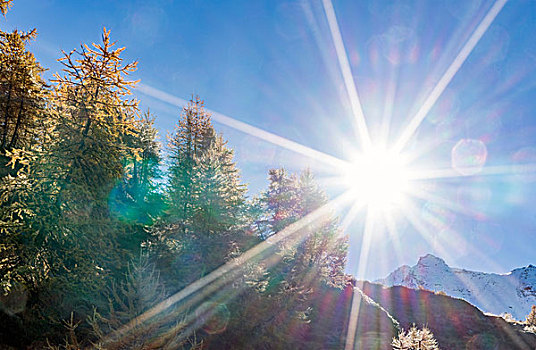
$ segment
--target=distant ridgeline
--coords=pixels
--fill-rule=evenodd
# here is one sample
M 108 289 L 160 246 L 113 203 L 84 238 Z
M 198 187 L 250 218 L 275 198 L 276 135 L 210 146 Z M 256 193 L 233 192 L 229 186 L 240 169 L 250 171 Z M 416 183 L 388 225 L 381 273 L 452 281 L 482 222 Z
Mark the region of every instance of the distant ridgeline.
M 536 266 L 530 265 L 526 267 L 518 268 L 506 274 L 499 274 L 469 271 L 450 267 L 441 259 L 429 254 L 420 258 L 417 264 L 411 267 L 406 265 L 400 267 L 385 278 L 375 281 L 386 286 L 403 286 L 414 289 L 423 289 L 438 292 L 442 292 L 449 296 L 463 299 L 476 306 L 483 311 L 498 315 L 508 313 L 518 320 L 523 321 L 531 310 L 531 306 L 536 304 Z

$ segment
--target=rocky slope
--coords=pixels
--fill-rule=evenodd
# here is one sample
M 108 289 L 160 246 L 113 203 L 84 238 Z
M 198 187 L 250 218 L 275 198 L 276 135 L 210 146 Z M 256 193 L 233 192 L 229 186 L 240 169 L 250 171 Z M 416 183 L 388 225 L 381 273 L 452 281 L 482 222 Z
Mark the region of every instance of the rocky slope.
M 418 327 L 425 325 L 432 331 L 439 344 L 440 348 L 444 350 L 536 350 L 536 334 L 524 331 L 523 325 L 507 322 L 501 317 L 485 315 L 480 310 L 463 300 L 422 290 L 416 290 L 398 286 L 388 288 L 378 284 L 365 283 L 362 288 L 363 292 L 378 303 L 393 317 L 397 320 L 402 328 L 406 329 L 414 323 Z

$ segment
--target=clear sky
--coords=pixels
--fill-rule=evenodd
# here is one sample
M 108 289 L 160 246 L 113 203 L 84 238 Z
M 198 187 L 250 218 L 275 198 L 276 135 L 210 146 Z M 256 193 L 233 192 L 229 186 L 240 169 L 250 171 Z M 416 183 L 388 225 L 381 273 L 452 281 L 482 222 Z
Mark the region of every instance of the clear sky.
M 350 160 L 360 146 L 354 131 L 354 115 L 322 0 L 274 1 L 142 0 L 15 0 L 13 8 L 0 23 L 2 29 L 38 29 L 39 36 L 30 48 L 44 67 L 50 68 L 49 74 L 61 69 L 55 59 L 82 43 L 98 42 L 103 25 L 112 30 L 112 38 L 128 48 L 124 53 L 125 60 L 139 60 L 139 69 L 135 75 L 146 86 L 183 99 L 199 93 L 210 109 L 341 159 Z M 414 200 L 412 209 L 413 221 L 397 214 L 395 220 L 396 234 L 385 229 L 376 230 L 372 238 L 368 266 L 359 277 L 374 279 L 383 276 L 401 264 L 414 264 L 421 255 L 434 252 L 452 266 L 500 273 L 536 262 L 536 172 L 536 88 L 536 0 L 511 0 L 501 9 L 437 99 L 406 147 L 409 154 L 418 155 L 414 161 L 417 167 L 454 170 L 465 176 L 427 181 L 423 186 L 433 198 Z M 372 139 L 377 139 L 389 120 L 388 143 L 394 142 L 423 104 L 478 27 L 494 7 L 495 1 L 442 0 L 424 1 L 332 0 L 350 70 Z M 296 171 L 309 165 L 332 196 L 341 190 L 325 179 L 332 169 L 322 163 L 216 123 L 234 150 L 244 180 L 254 195 L 266 187 L 267 169 L 280 165 Z M 157 125 L 164 141 L 177 119 L 179 108 L 138 90 L 143 109 L 148 107 L 158 116 Z M 364 214 L 359 214 L 347 230 L 351 238 L 349 271 L 354 271 L 361 247 Z M 476 174 L 462 170 L 468 162 L 482 169 Z M 416 228 L 415 219 L 424 222 Z

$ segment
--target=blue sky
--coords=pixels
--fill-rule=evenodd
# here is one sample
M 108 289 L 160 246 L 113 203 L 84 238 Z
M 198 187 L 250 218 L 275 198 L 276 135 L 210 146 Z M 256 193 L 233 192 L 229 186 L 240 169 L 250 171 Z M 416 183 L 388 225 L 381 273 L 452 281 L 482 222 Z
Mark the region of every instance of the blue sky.
M 39 36 L 30 48 L 50 73 L 61 69 L 55 59 L 82 43 L 98 41 L 103 25 L 112 30 L 112 38 L 128 49 L 123 53 L 126 60 L 139 60 L 139 68 L 135 75 L 143 84 L 183 99 L 198 93 L 210 109 L 339 158 L 350 160 L 360 145 L 353 131 L 352 110 L 321 1 L 205 1 L 197 0 L 121 1 L 15 0 L 13 8 L 0 23 L 2 29 L 38 29 Z M 486 153 L 484 167 L 501 169 L 498 174 L 469 176 L 429 181 L 424 186 L 442 201 L 418 200 L 413 214 L 425 221 L 428 217 L 427 239 L 403 216 L 396 219 L 397 237 L 380 230 L 372 238 L 369 264 L 362 277 L 378 279 L 401 264 L 414 264 L 421 255 L 431 252 L 443 257 L 450 265 L 485 271 L 503 272 L 536 262 L 536 195 L 533 172 L 529 165 L 524 173 L 519 173 L 520 165 L 536 163 L 536 27 L 536 1 L 515 0 L 507 2 L 438 99 L 407 146 L 408 152 L 419 153 L 416 165 L 431 168 L 452 168 L 453 151 L 460 142 L 474 152 L 470 145 L 484 145 Z M 493 5 L 494 1 L 422 1 L 332 0 L 350 66 L 372 139 L 378 138 L 383 120 L 390 119 L 389 143 L 400 134 Z M 217 123 L 233 148 L 244 180 L 254 195 L 265 187 L 267 170 L 280 165 L 296 171 L 309 165 L 322 181 L 331 170 L 320 163 Z M 156 98 L 137 92 L 143 108 L 150 108 L 157 116 L 157 124 L 162 136 L 171 131 L 180 109 Z M 349 270 L 353 272 L 360 252 L 364 213 L 348 229 L 351 238 Z M 328 192 L 334 196 L 341 189 L 325 184 Z

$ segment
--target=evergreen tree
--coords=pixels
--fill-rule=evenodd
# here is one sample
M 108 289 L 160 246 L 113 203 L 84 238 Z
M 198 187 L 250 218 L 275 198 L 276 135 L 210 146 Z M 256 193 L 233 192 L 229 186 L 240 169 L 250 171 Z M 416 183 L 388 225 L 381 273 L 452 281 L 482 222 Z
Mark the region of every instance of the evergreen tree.
M 211 142 L 214 134 L 210 120 L 210 115 L 204 111 L 204 102 L 197 97 L 191 99 L 186 107 L 183 108 L 179 121 L 175 128 L 175 133 L 170 140 L 170 152 L 169 181 L 168 194 L 170 202 L 170 208 L 169 212 L 171 221 L 178 222 L 184 232 L 186 232 L 188 224 L 191 224 L 192 218 L 195 210 L 194 203 L 194 199 L 196 190 L 194 180 L 194 175 L 198 169 L 198 160 Z
M 93 331 L 97 338 L 97 348 L 116 349 L 146 349 L 148 345 L 154 338 L 159 326 L 157 322 L 143 323 L 137 324 L 134 330 L 126 337 L 114 339 L 114 333 L 123 326 L 163 299 L 165 295 L 165 291 L 158 274 L 146 255 L 141 255 L 137 262 L 130 264 L 125 280 L 111 287 L 108 298 L 108 310 L 96 311 L 90 321 Z M 102 342 L 107 336 L 111 337 L 112 341 L 103 346 Z
M 221 135 L 217 135 L 210 120 L 210 114 L 205 111 L 203 101 L 195 96 L 183 109 L 174 134 L 170 141 L 169 181 L 167 190 L 168 204 L 167 214 L 161 226 L 157 229 L 157 233 L 165 244 L 165 249 L 157 255 L 163 256 L 162 263 L 170 265 L 165 269 L 171 273 L 169 282 L 179 288 L 207 273 L 224 262 L 233 246 L 244 231 L 245 223 L 244 213 L 245 193 L 245 186 L 240 184 L 238 171 L 233 160 L 233 152 L 227 146 Z M 170 267 L 180 265 L 180 271 Z
M 190 100 L 187 106 L 183 108 L 182 114 L 170 142 L 169 193 L 170 204 L 169 215 L 169 221 L 179 223 L 183 232 L 194 231 L 198 234 L 207 234 L 225 231 L 237 223 L 239 219 L 239 212 L 244 201 L 245 187 L 240 184 L 238 171 L 233 161 L 233 151 L 227 148 L 222 136 L 217 136 L 210 120 L 210 114 L 205 111 L 203 101 L 196 97 Z
M 194 175 L 195 190 L 192 192 L 194 204 L 193 222 L 196 230 L 207 234 L 222 233 L 228 233 L 231 228 L 240 224 L 244 201 L 245 187 L 239 183 L 238 171 L 233 160 L 233 151 L 226 147 L 226 142 L 221 135 L 215 136 L 209 130 L 207 134 L 211 139 L 206 150 L 198 159 L 197 170 Z
M 112 284 L 107 293 L 108 301 L 107 307 L 100 310 L 94 309 L 94 313 L 88 320 L 91 330 L 82 339 L 78 335 L 77 328 L 81 325 L 73 320 L 72 313 L 70 320 L 64 322 L 67 330 L 67 335 L 62 345 L 56 346 L 49 343 L 49 349 L 56 349 L 77 350 L 85 348 L 91 343 L 92 348 L 109 350 L 116 349 L 202 349 L 202 342 L 197 342 L 195 336 L 184 339 L 180 338 L 180 333 L 186 326 L 180 315 L 167 312 L 145 322 L 136 322 L 136 318 L 165 298 L 166 292 L 159 275 L 147 254 L 142 253 L 139 258 L 130 264 L 124 279 L 116 284 Z M 132 320 L 135 324 L 129 332 L 121 333 L 120 329 Z M 91 342 L 87 341 L 91 338 Z

